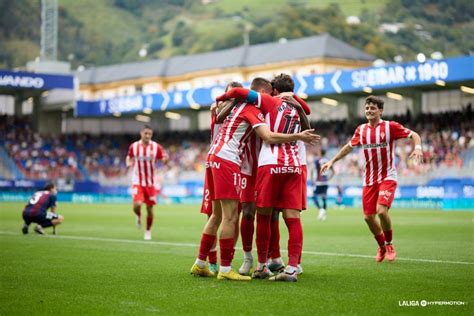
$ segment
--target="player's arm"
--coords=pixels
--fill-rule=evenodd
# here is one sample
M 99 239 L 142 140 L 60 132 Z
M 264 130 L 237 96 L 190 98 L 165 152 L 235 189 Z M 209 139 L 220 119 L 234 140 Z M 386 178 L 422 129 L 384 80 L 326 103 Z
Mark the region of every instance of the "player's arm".
M 414 160 L 414 161 L 418 163 L 422 163 L 423 161 L 423 155 L 421 142 L 421 138 L 417 132 L 411 131 L 409 138 L 411 138 L 413 140 L 414 144 L 414 149 L 412 153 L 410 154 L 409 158 Z
M 328 170 L 330 170 L 330 176 L 329 174 L 327 180 L 329 181 L 335 176 L 335 172 L 333 167 L 332 167 Z
M 126 158 L 126 166 L 127 168 L 132 166 L 134 162 L 134 158 L 127 155 Z
M 293 134 L 288 134 L 278 133 L 272 132 L 266 124 L 261 124 L 256 127 L 255 131 L 260 138 L 267 144 L 278 144 L 291 142 L 300 140 L 310 144 L 314 144 L 320 141 L 320 136 L 312 133 L 315 130 L 306 130 L 302 132 Z
M 236 99 L 242 101 L 248 102 L 254 104 L 255 100 L 253 100 L 257 97 L 258 93 L 255 91 L 244 88 L 242 88 L 237 87 L 231 89 L 225 93 L 215 99 L 217 103 L 227 100 L 232 99 Z
M 125 162 L 127 168 L 131 167 L 134 163 L 135 157 L 133 147 L 133 143 L 131 146 L 130 144 L 128 151 Z
M 240 101 L 236 99 L 231 102 L 224 103 L 223 108 L 219 110 L 219 106 L 217 109 L 218 109 L 216 120 L 216 123 L 219 124 L 223 123 L 224 121 L 230 113 L 235 106 L 240 103 Z
M 353 147 L 349 144 L 351 143 L 347 143 L 331 160 L 326 163 L 322 165 L 320 173 L 325 173 L 327 170 L 332 168 L 333 164 L 344 157 L 348 154 L 353 150 Z
M 291 105 L 296 109 L 298 113 L 300 118 L 301 130 L 303 131 L 311 128 L 310 123 L 308 119 L 305 111 L 299 101 L 295 98 L 291 96 L 284 96 L 283 98 L 287 103 Z

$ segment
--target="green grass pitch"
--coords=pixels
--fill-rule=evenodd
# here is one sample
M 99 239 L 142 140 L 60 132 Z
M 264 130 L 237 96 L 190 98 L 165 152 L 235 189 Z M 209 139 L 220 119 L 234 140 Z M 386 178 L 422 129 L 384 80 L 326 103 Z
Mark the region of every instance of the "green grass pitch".
M 199 213 L 198 206 L 157 205 L 152 242 L 143 242 L 143 231 L 136 231 L 130 205 L 59 204 L 59 213 L 65 215 L 65 222 L 58 230 L 59 236 L 39 236 L 32 233 L 23 237 L 20 231 L 22 203 L 1 203 L 0 208 L 0 315 L 40 315 L 44 314 L 77 315 L 164 314 L 260 315 L 399 314 L 461 314 L 472 315 L 474 311 L 474 272 L 473 213 L 393 209 L 391 213 L 394 226 L 394 240 L 399 259 L 393 263 L 375 264 L 376 243 L 371 237 L 359 209 L 329 210 L 327 222 L 318 222 L 314 207 L 303 213 L 304 239 L 303 267 L 305 272 L 296 283 L 277 283 L 264 280 L 254 280 L 245 283 L 193 277 L 188 272 L 194 261 L 205 216 Z M 464 305 L 441 305 L 416 306 L 421 301 L 459 301 Z M 281 221 L 281 249 L 286 249 L 287 234 L 285 224 Z M 242 251 L 238 243 L 233 267 L 238 268 L 242 261 Z

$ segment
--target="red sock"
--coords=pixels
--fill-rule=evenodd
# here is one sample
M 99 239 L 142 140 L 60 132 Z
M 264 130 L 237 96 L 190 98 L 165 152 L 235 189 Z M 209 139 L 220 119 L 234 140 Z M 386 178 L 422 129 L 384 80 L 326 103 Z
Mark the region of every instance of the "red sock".
M 259 263 L 265 263 L 267 259 L 269 245 L 270 233 L 270 229 L 271 215 L 265 215 L 257 213 L 257 217 L 256 242 L 258 258 Z
M 151 226 L 152 226 L 154 217 L 150 216 L 147 216 L 147 219 L 146 230 L 150 230 Z
M 200 244 L 198 259 L 205 261 L 216 240 L 216 236 L 205 234 L 203 232 Z
M 289 258 L 288 265 L 295 267 L 297 266 L 301 255 L 302 249 L 303 236 L 303 232 L 300 218 L 285 218 L 285 222 L 288 228 L 289 233 L 288 248 L 288 256 Z
M 269 257 L 273 258 L 277 258 L 281 257 L 280 250 L 280 246 L 279 241 L 280 243 L 280 237 L 279 220 L 276 220 L 271 222 L 271 235 L 269 249 Z
M 250 220 L 243 216 L 241 222 L 240 230 L 241 234 L 243 250 L 246 252 L 248 252 L 252 251 L 253 238 L 254 232 L 254 220 L 253 216 Z
M 391 243 L 392 241 L 392 230 L 387 230 L 389 231 L 384 231 L 385 240 L 387 243 Z
M 209 263 L 212 264 L 216 264 L 217 262 L 217 250 L 214 250 L 210 251 L 208 255 Z
M 379 246 L 380 247 L 384 247 L 385 245 L 385 238 L 383 233 L 379 234 L 381 235 L 374 235 L 374 237 L 376 240 Z
M 233 259 L 234 253 L 234 238 L 227 238 L 225 239 L 219 239 L 220 250 L 221 254 L 221 261 L 220 259 L 221 266 L 230 266 Z

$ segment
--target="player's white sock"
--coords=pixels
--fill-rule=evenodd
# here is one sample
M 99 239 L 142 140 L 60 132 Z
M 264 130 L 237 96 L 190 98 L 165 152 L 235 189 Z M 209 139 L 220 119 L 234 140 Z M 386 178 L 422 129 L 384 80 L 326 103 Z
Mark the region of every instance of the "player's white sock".
M 272 263 L 279 264 L 283 264 L 283 262 L 281 258 L 282 257 L 277 257 L 279 258 L 272 258 Z
M 200 268 L 204 268 L 206 264 L 206 261 L 202 260 L 201 261 L 198 257 L 195 262 L 195 264 L 199 266 Z
M 225 273 L 227 273 L 231 271 L 231 266 L 220 266 L 219 271 Z
M 284 271 L 287 273 L 291 274 L 297 272 L 298 268 L 293 266 L 288 265 L 288 267 L 287 265 Z
M 244 252 L 244 258 L 247 259 L 253 260 L 252 252 Z
M 257 266 L 257 270 L 261 270 L 265 267 L 263 266 L 266 266 L 266 263 L 261 263 L 259 262 Z

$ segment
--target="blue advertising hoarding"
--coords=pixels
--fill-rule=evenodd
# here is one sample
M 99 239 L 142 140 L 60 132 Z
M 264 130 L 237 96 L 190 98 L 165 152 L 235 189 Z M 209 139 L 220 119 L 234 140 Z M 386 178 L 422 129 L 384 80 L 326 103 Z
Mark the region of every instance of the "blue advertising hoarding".
M 20 71 L 18 72 L 0 69 L 0 88 L 21 89 L 47 90 L 56 89 L 74 89 L 74 76 L 70 75 L 48 74 L 25 72 Z
M 433 85 L 439 80 L 448 83 L 468 81 L 474 81 L 474 56 L 465 56 L 436 60 L 429 60 L 424 63 L 413 62 L 409 63 L 388 65 L 383 67 L 372 67 L 353 70 L 340 70 L 333 73 L 302 76 L 298 75 L 294 76 L 295 86 L 295 92 L 300 95 L 317 96 L 346 93 L 363 92 L 364 88 L 381 89 L 389 89 L 429 85 Z M 223 94 L 224 86 L 215 86 L 208 88 L 202 88 L 179 91 L 157 93 L 153 94 L 142 94 L 91 101 L 77 101 L 75 111 L 76 116 L 109 116 L 115 113 L 126 113 L 141 112 L 147 109 L 154 111 L 159 111 L 190 108 L 194 105 L 210 105 L 218 95 Z
M 425 185 L 403 186 L 398 187 L 395 196 L 394 207 L 419 208 L 431 208 L 447 210 L 467 210 L 474 211 L 474 179 L 469 178 L 461 179 L 439 179 Z M 61 201 L 86 203 L 115 202 L 120 203 L 131 202 L 131 188 L 127 186 L 101 186 L 98 182 L 86 181 L 76 181 L 69 189 L 58 187 L 62 194 L 58 197 Z M 0 202 L 13 201 L 26 201 L 34 190 L 42 189 L 46 181 L 18 180 L 0 180 Z M 203 181 L 189 181 L 171 185 L 164 185 L 161 193 L 175 203 L 201 203 L 203 187 Z M 344 186 L 343 191 L 344 203 L 348 206 L 361 207 L 362 199 L 362 186 Z M 328 191 L 329 203 L 333 203 L 337 195 L 337 187 L 330 186 Z M 308 186 L 308 199 L 312 197 L 312 187 Z

